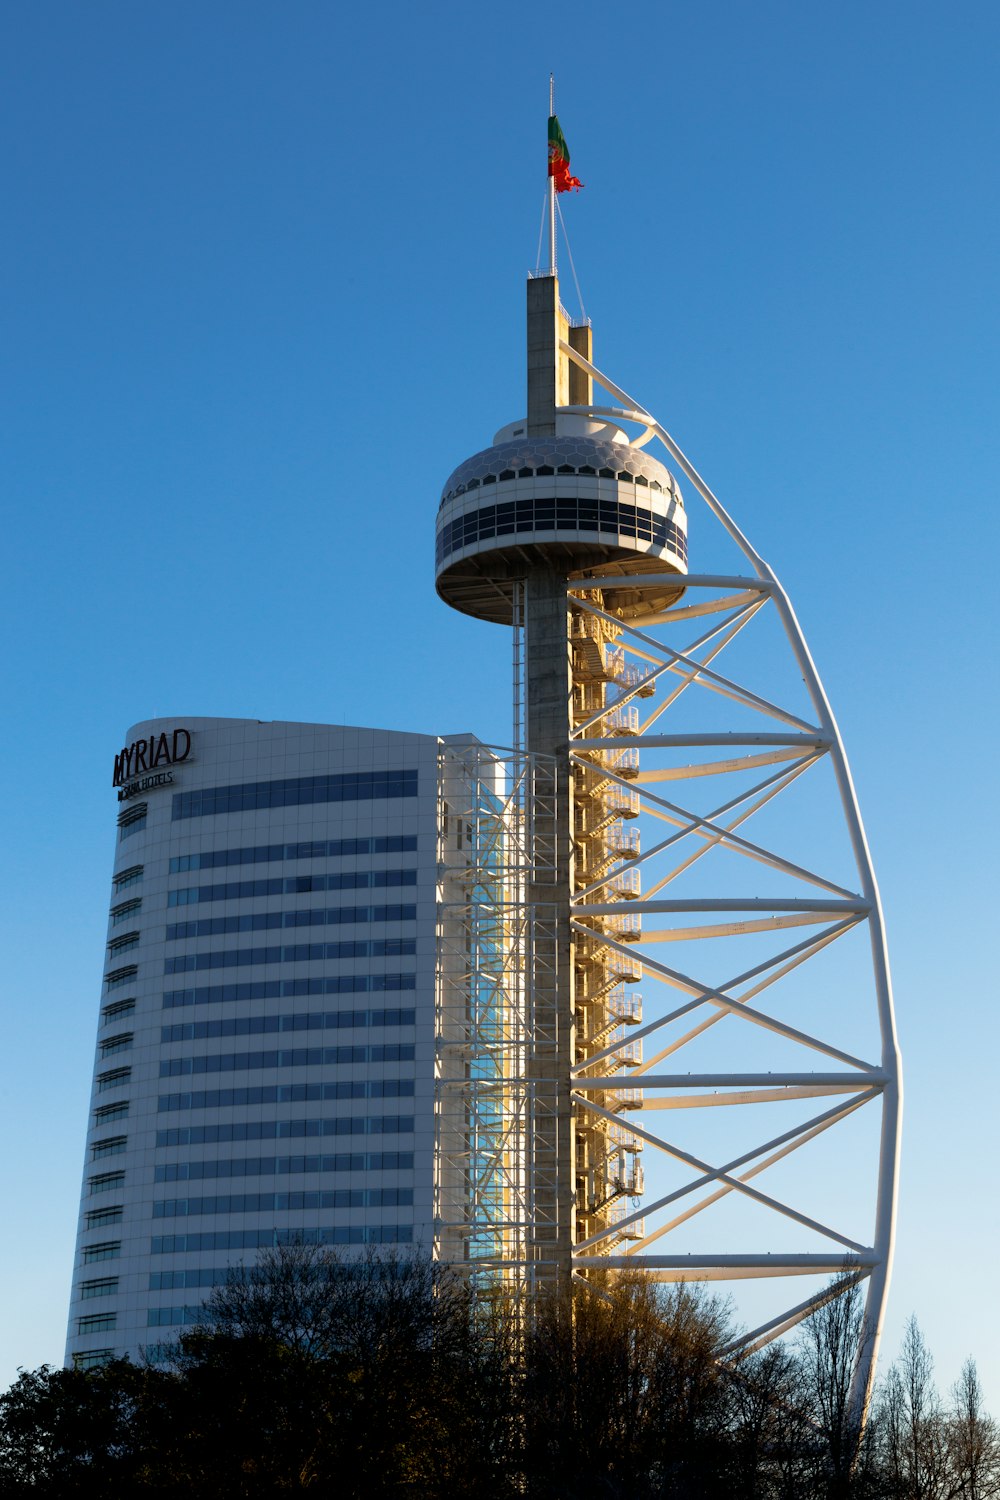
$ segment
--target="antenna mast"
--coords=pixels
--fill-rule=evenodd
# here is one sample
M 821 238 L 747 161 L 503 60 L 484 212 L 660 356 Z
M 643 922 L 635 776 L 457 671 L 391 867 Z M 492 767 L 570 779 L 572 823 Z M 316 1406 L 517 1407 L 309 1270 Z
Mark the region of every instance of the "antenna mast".
M 548 172 L 548 208 L 549 230 L 549 269 L 552 276 L 557 275 L 556 228 L 556 193 L 554 176 L 549 165 Z M 555 115 L 554 100 L 554 74 L 550 73 L 549 92 L 549 115 L 550 119 Z

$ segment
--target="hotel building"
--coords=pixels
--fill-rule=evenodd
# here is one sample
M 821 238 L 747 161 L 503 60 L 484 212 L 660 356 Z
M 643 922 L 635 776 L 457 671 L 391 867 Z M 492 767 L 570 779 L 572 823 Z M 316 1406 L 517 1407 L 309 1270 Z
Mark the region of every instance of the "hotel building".
M 435 922 L 440 741 L 430 736 L 308 724 L 189 717 L 138 723 L 116 763 L 119 814 L 67 1352 L 83 1368 L 175 1337 L 230 1265 L 291 1239 L 336 1246 L 430 1245 L 432 1217 Z

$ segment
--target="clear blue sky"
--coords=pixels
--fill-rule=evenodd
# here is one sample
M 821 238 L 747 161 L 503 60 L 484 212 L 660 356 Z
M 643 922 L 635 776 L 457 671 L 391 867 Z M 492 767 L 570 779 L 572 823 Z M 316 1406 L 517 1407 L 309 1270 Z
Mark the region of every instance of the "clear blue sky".
M 616 19 L 606 4 L 478 6 L 188 0 L 167 4 L 37 2 L 0 12 L 0 110 L 4 140 L 0 492 L 6 503 L 3 859 L 4 1005 L 0 1374 L 61 1359 L 113 845 L 112 755 L 128 724 L 151 714 L 210 714 L 350 722 L 509 739 L 509 664 L 502 632 L 452 615 L 432 591 L 432 529 L 440 485 L 453 466 L 522 410 L 522 279 L 534 261 L 543 188 L 547 73 L 557 71 L 559 113 L 586 191 L 567 204 L 573 249 L 602 364 L 665 420 L 789 587 L 842 725 L 885 897 L 908 1079 L 899 1243 L 887 1349 L 915 1309 L 948 1386 L 967 1352 L 978 1356 L 994 1411 L 1000 1408 L 1000 1346 L 994 1274 L 999 1212 L 990 1155 L 996 1136 L 995 842 L 998 126 L 996 83 L 1000 9 L 990 3 L 634 3 Z

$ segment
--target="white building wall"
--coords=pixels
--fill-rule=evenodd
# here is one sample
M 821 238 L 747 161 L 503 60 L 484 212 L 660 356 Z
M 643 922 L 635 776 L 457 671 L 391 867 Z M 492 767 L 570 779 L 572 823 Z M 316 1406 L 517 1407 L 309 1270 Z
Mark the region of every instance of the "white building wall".
M 126 744 L 183 727 L 191 733 L 190 755 L 168 769 L 173 782 L 143 790 L 116 806 L 127 819 L 144 802 L 146 815 L 119 829 L 114 873 L 141 868 L 141 878 L 111 893 L 108 942 L 136 933 L 124 950 L 109 947 L 102 991 L 67 1354 L 85 1364 L 173 1339 L 228 1264 L 255 1258 L 256 1246 L 290 1234 L 358 1244 L 369 1240 L 432 1247 L 434 994 L 438 741 L 435 737 L 333 726 L 200 718 L 148 721 L 129 729 Z M 183 798 L 207 789 L 269 785 L 257 801 L 284 802 L 183 818 Z M 307 778 L 360 775 L 381 794 L 291 803 Z M 317 1017 L 388 1010 L 412 1011 L 412 1024 L 317 1027 Z M 258 927 L 252 920 L 359 908 L 376 919 Z M 210 865 L 205 856 L 280 846 L 285 857 Z M 356 952 L 302 957 L 302 945 L 376 944 Z M 416 773 L 416 795 L 381 795 L 401 783 L 377 779 L 396 772 Z M 295 850 L 294 846 L 362 840 L 352 851 Z M 344 1132 L 343 1123 L 362 1117 L 373 1123 L 364 1134 Z M 223 884 L 243 888 L 209 900 L 204 893 Z M 403 1119 L 401 1130 L 379 1128 L 386 1117 Z M 366 1164 L 314 1160 L 366 1156 Z M 339 1056 L 321 1049 L 378 1049 Z M 266 993 L 223 988 L 267 985 Z M 206 1132 L 250 1139 L 203 1139 Z M 385 920 L 384 907 L 409 909 Z M 372 988 L 337 989 L 335 980 Z

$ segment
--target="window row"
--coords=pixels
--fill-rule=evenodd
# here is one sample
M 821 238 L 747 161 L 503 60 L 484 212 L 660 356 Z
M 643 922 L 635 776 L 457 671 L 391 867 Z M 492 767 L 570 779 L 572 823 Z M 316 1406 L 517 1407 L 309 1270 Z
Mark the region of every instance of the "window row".
M 142 882 L 144 874 L 144 868 L 141 864 L 126 868 L 114 876 L 112 882 L 113 892 L 117 894 L 124 890 Z
M 83 1336 L 98 1332 L 114 1331 L 116 1327 L 117 1313 L 103 1313 L 80 1316 L 77 1320 L 77 1336 Z
M 119 841 L 123 841 L 144 829 L 147 821 L 148 805 L 144 802 L 130 804 L 118 815 Z
M 128 1118 L 129 1110 L 129 1101 L 123 1100 L 98 1107 L 94 1112 L 94 1128 L 100 1128 L 114 1122 Z
M 178 955 L 164 960 L 164 974 L 168 976 L 183 973 L 233 967 L 285 963 L 328 961 L 381 957 L 415 956 L 416 944 L 413 938 L 366 939 L 324 943 L 305 943 L 207 951 Z
M 102 1242 L 85 1247 L 82 1252 L 82 1263 L 87 1264 L 120 1258 L 121 1249 L 121 1240 Z
M 149 1273 L 148 1291 L 165 1291 L 195 1288 L 213 1288 L 220 1285 L 226 1285 L 232 1267 L 224 1266 L 209 1268 L 202 1267 L 185 1270 L 177 1270 Z
M 72 1357 L 74 1370 L 86 1370 L 99 1368 L 110 1361 L 115 1357 L 115 1350 L 110 1347 L 90 1351 L 74 1353 Z
M 418 777 L 415 769 L 318 775 L 203 789 L 174 794 L 172 801 L 172 821 L 263 809 L 338 802 L 365 801 L 414 797 L 418 794 Z
M 123 1217 L 123 1205 L 115 1205 L 100 1209 L 88 1211 L 85 1215 L 85 1226 L 87 1230 L 120 1222 Z
M 608 467 L 597 468 L 588 464 L 579 465 L 564 463 L 557 466 L 545 464 L 536 467 L 522 466 L 517 469 L 509 468 L 475 477 L 459 484 L 442 496 L 442 504 L 465 493 L 500 482 L 536 477 L 551 477 L 557 475 L 579 475 L 599 478 L 646 487 L 658 492 L 663 492 L 663 485 L 656 479 L 651 480 L 643 473 L 624 469 L 619 471 Z
M 117 1021 L 133 1013 L 135 1009 L 136 1001 L 135 997 L 130 997 L 112 1003 L 102 1008 L 100 1024 L 105 1025 L 113 1021 Z
M 156 1147 L 172 1147 L 259 1140 L 325 1137 L 331 1135 L 413 1134 L 415 1118 L 411 1115 L 380 1115 L 376 1116 L 340 1116 L 324 1119 L 273 1121 L 255 1120 L 166 1129 L 157 1132 Z
M 187 1326 L 196 1325 L 204 1319 L 205 1311 L 202 1304 L 176 1307 L 165 1307 L 149 1309 L 147 1313 L 147 1327 Z
M 89 1195 L 94 1195 L 110 1191 L 116 1191 L 121 1188 L 125 1180 L 125 1174 L 123 1170 L 91 1175 L 88 1179 Z
M 137 930 L 133 930 L 110 940 L 107 945 L 109 959 L 114 959 L 139 945 L 141 933 Z
M 135 979 L 138 973 L 138 966 L 133 963 L 106 973 L 104 981 L 108 992 L 121 988 L 130 983 Z
M 285 894 L 303 894 L 328 890 L 407 887 L 417 885 L 416 870 L 372 870 L 286 877 L 264 878 L 173 890 L 168 893 L 168 907 L 223 900 L 242 900 Z
M 159 1070 L 159 1078 L 203 1075 L 215 1073 L 264 1069 L 414 1061 L 415 1051 L 413 1044 L 392 1044 L 379 1045 L 311 1047 L 264 1050 L 235 1054 L 220 1054 L 161 1060 Z
M 487 506 L 456 518 L 442 527 L 435 542 L 438 563 L 455 551 L 478 542 L 515 534 L 563 531 L 604 533 L 616 543 L 624 536 L 626 545 L 635 540 L 670 549 L 680 558 L 686 560 L 687 544 L 685 533 L 671 519 L 637 506 L 594 500 L 560 500 L 525 501 L 498 506 Z
M 91 1147 L 91 1159 L 96 1160 L 123 1153 L 127 1149 L 127 1135 L 113 1136 L 93 1143 Z
M 82 1300 L 108 1296 L 115 1294 L 118 1290 L 120 1279 L 116 1276 L 111 1276 L 92 1279 L 84 1281 L 80 1284 L 79 1293 Z
M 154 1183 L 196 1181 L 247 1176 L 304 1175 L 391 1171 L 412 1171 L 414 1160 L 413 1152 L 355 1152 L 275 1157 L 226 1158 L 210 1161 L 163 1163 L 155 1167 Z
M 416 905 L 323 908 L 236 914 L 222 917 L 209 917 L 170 924 L 166 927 L 166 940 L 171 941 L 254 931 L 316 926 L 415 920 Z
M 148 1273 L 148 1290 L 152 1292 L 213 1288 L 228 1283 L 234 1269 L 231 1262 L 227 1265 L 199 1266 Z M 353 1258 L 327 1266 L 326 1275 L 331 1282 L 348 1283 L 353 1279 L 366 1279 L 369 1273 L 364 1261 Z M 341 1231 L 332 1229 L 314 1229 L 302 1232 L 301 1238 L 292 1231 L 277 1231 L 278 1243 L 284 1243 L 294 1235 L 293 1242 L 312 1245 L 335 1243 L 331 1237 Z M 409 1226 L 380 1225 L 375 1227 L 354 1226 L 351 1232 L 370 1237 L 403 1236 L 408 1238 Z M 216 1237 L 192 1235 L 181 1238 L 189 1241 Z M 386 1275 L 393 1275 L 392 1262 L 386 1262 L 384 1268 Z M 253 1237 L 254 1231 L 235 1231 L 241 1238 L 245 1234 Z M 270 1247 L 273 1241 L 269 1238 L 263 1243 Z M 258 1248 L 241 1244 L 237 1248 Z M 406 1262 L 400 1262 L 400 1269 L 405 1269 Z
M 217 1020 L 179 1023 L 161 1028 L 161 1042 L 165 1044 L 213 1038 L 313 1030 L 415 1026 L 415 1009 L 388 1008 L 379 1010 L 360 1010 L 221 1018 Z
M 132 1048 L 135 1033 L 123 1033 L 111 1037 L 100 1043 L 99 1052 L 101 1058 L 108 1057 Z
M 409 1224 L 370 1226 L 342 1226 L 319 1228 L 247 1230 L 232 1229 L 223 1231 L 155 1236 L 151 1240 L 151 1254 L 168 1254 L 242 1251 L 269 1248 L 276 1245 L 321 1245 L 411 1244 L 413 1239 L 413 1226 Z
M 111 908 L 110 917 L 112 927 L 117 926 L 140 912 L 142 905 L 142 898 L 136 897 L 121 903 Z
M 416 1090 L 413 1079 L 366 1079 L 361 1080 L 328 1081 L 320 1083 L 295 1083 L 185 1092 L 158 1096 L 158 1112 L 165 1112 L 236 1107 L 251 1107 L 263 1104 L 297 1103 L 382 1098 L 412 1098 Z
M 121 1067 L 98 1074 L 96 1081 L 98 1093 L 125 1086 L 131 1078 L 131 1067 Z
M 153 1218 L 245 1213 L 290 1212 L 333 1209 L 338 1210 L 391 1207 L 410 1207 L 413 1203 L 413 1189 L 392 1187 L 388 1188 L 360 1188 L 221 1195 L 153 1201 Z
M 379 975 L 345 975 L 315 978 L 256 981 L 203 986 L 183 990 L 167 991 L 163 997 L 163 1008 L 176 1008 L 208 1003 L 285 998 L 352 993 L 411 991 L 416 989 L 416 975 L 391 973 Z
M 335 840 L 315 841 L 205 851 L 170 858 L 170 874 L 182 873 L 194 870 L 277 861 L 360 856 L 365 855 L 417 851 L 416 835 L 391 835 Z

